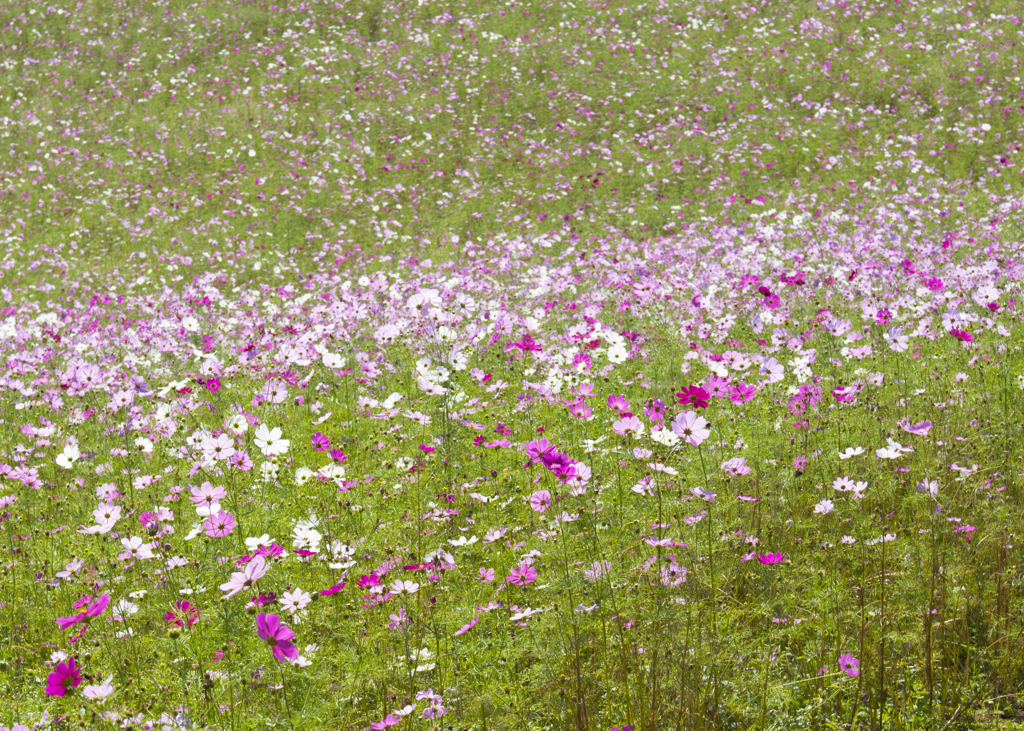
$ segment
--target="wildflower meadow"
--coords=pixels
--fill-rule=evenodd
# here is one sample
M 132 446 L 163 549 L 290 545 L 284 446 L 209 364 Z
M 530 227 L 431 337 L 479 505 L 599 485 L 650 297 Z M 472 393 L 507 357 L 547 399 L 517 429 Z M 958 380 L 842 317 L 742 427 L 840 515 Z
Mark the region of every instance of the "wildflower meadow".
M 326 729 L 689 731 L 1008 729 L 1024 718 L 1024 513 L 1022 509 L 1024 198 L 1024 10 L 1008 0 L 765 0 L 304 0 L 15 0 L 0 5 L 0 568 L 0 725 L 5 731 Z

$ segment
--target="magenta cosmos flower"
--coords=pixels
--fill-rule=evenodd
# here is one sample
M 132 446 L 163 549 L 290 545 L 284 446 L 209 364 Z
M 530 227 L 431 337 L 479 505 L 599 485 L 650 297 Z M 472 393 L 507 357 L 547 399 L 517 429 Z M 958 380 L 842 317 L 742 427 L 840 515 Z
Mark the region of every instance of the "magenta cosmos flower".
M 81 676 L 74 658 L 70 658 L 66 662 L 62 662 L 57 665 L 53 672 L 48 675 L 45 691 L 46 695 L 59 696 L 63 696 L 70 689 L 78 686 L 81 682 Z
M 181 628 L 186 623 L 188 627 L 192 627 L 198 620 L 201 613 L 197 606 L 186 600 L 178 600 L 172 605 L 171 609 L 164 617 L 165 621 L 169 622 Z
M 692 406 L 694 408 L 707 408 L 709 404 L 710 394 L 702 387 L 695 385 L 691 385 L 676 394 L 677 398 L 679 404 Z
M 84 597 L 82 601 L 77 604 L 80 606 L 85 602 L 89 602 L 84 608 L 76 614 L 69 617 L 57 618 L 56 623 L 61 630 L 67 629 L 79 623 L 84 625 L 78 634 L 71 638 L 72 643 L 81 637 L 90 622 L 103 613 L 109 604 L 111 599 L 110 594 L 104 594 L 90 602 L 88 597 Z
M 784 554 L 780 553 L 764 554 L 759 554 L 758 559 L 759 563 L 766 565 L 781 563 L 784 559 Z
M 299 653 L 291 641 L 295 633 L 289 628 L 281 624 L 278 616 L 274 614 L 258 614 L 256 618 L 258 636 L 270 646 L 276 659 L 281 663 L 298 657 Z

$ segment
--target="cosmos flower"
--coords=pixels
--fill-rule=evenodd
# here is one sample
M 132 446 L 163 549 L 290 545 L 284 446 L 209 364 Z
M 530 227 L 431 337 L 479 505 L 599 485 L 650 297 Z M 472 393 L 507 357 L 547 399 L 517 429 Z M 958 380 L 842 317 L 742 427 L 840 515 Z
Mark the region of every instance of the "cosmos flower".
M 839 656 L 838 663 L 841 670 L 851 677 L 858 677 L 860 673 L 857 667 L 861 662 L 850 653 L 844 653 Z
M 207 536 L 212 537 L 223 537 L 229 535 L 237 526 L 237 522 L 232 514 L 220 509 L 215 515 L 211 515 L 204 524 L 204 529 Z
M 297 658 L 300 653 L 291 641 L 294 637 L 294 632 L 289 628 L 281 624 L 278 616 L 274 614 L 261 614 L 256 615 L 257 634 L 271 649 L 275 658 L 280 662 L 285 662 Z
M 530 507 L 536 512 L 541 513 L 545 512 L 550 505 L 551 501 L 551 495 L 547 490 L 542 490 L 533 493 L 530 498 Z
M 71 657 L 65 662 L 58 663 L 53 672 L 48 674 L 45 694 L 53 696 L 64 696 L 70 689 L 78 686 L 81 682 L 81 674 L 76 662 L 75 658 Z
M 281 429 L 277 427 L 270 429 L 264 424 L 260 424 L 256 429 L 254 442 L 261 451 L 265 457 L 270 458 L 286 454 L 290 445 L 290 440 L 283 439 L 283 433 Z
M 164 620 L 176 626 L 181 627 L 186 625 L 190 628 L 198 622 L 201 612 L 198 607 L 187 600 L 178 600 L 171 606 L 171 610 L 164 616 Z
M 228 581 L 218 586 L 221 590 L 226 592 L 225 598 L 229 598 L 234 596 L 241 591 L 251 586 L 266 574 L 267 570 L 265 559 L 261 555 L 256 555 L 249 561 L 241 572 L 234 572 Z
M 684 388 L 676 394 L 679 405 L 690 406 L 694 408 L 707 408 L 709 404 L 710 395 L 703 387 L 696 385 L 691 385 Z
M 510 570 L 510 575 L 506 577 L 506 582 L 516 585 L 523 586 L 537 580 L 537 571 L 530 563 L 522 562 L 516 567 Z
M 112 600 L 109 594 L 104 594 L 93 600 L 86 596 L 76 603 L 75 607 L 82 607 L 77 614 L 56 619 L 56 623 L 59 629 L 64 630 L 80 623 L 83 625 L 81 631 L 71 639 L 72 643 L 82 636 L 91 621 L 102 614 Z
M 710 432 L 708 428 L 708 422 L 693 411 L 688 411 L 677 415 L 671 424 L 672 431 L 690 446 L 698 446 L 710 436 Z

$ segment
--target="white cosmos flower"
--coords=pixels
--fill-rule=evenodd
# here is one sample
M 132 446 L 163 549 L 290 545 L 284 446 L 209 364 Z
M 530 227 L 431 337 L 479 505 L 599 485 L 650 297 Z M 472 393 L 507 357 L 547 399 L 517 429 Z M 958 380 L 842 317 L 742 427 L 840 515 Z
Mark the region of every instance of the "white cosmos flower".
M 474 544 L 479 540 L 475 535 L 468 539 L 464 536 L 454 539 L 448 541 L 449 544 L 456 547 L 460 547 Z
M 624 346 L 620 345 L 616 345 L 609 348 L 606 354 L 609 361 L 614 364 L 619 364 L 625 362 L 628 357 L 628 352 Z
M 318 531 L 310 527 L 299 525 L 293 530 L 293 547 L 315 551 L 317 550 L 322 539 L 322 534 Z
M 277 427 L 270 429 L 264 424 L 260 424 L 255 431 L 255 444 L 267 458 L 286 454 L 290 445 L 290 440 L 284 439 L 282 430 Z
M 347 359 L 337 354 L 328 351 L 323 354 L 322 361 L 325 367 L 329 369 L 334 370 L 343 368 L 347 360 Z
M 651 432 L 651 439 L 667 447 L 672 447 L 679 443 L 680 439 L 671 429 L 662 428 Z
M 112 607 L 112 616 L 116 619 L 123 619 L 128 616 L 136 613 L 140 610 L 138 605 L 126 599 L 121 599 L 117 604 Z
M 56 463 L 63 468 L 68 469 L 72 467 L 75 461 L 79 459 L 81 455 L 76 445 L 67 445 L 63 450 L 61 454 L 56 457 Z
M 196 505 L 195 509 L 197 514 L 201 517 L 209 517 L 212 515 L 216 515 L 221 509 L 221 505 L 216 502 L 207 504 L 203 503 Z
M 248 550 L 255 551 L 257 548 L 269 546 L 272 542 L 268 533 L 258 537 L 249 537 L 244 540 L 245 544 Z
M 310 594 L 297 588 L 290 591 L 285 591 L 281 596 L 280 600 L 281 606 L 292 614 L 302 609 L 312 602 L 312 598 Z

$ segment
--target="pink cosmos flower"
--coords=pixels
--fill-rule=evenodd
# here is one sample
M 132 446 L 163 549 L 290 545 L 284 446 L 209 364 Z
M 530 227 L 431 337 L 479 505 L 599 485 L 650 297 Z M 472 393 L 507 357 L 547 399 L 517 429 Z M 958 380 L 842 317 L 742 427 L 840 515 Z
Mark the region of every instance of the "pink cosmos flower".
M 271 647 L 275 658 L 281 663 L 298 657 L 299 653 L 291 641 L 295 633 L 289 628 L 281 624 L 278 616 L 274 614 L 257 614 L 256 620 L 258 636 Z
M 901 420 L 898 424 L 903 430 L 911 434 L 922 436 L 927 436 L 932 426 L 932 422 L 928 421 L 924 421 L 912 424 L 905 420 Z
M 531 495 L 530 502 L 531 508 L 538 513 L 544 513 L 550 505 L 551 501 L 551 494 L 545 490 L 535 492 Z
M 859 671 L 857 667 L 861 663 L 850 653 L 844 653 L 840 655 L 838 662 L 841 670 L 851 677 L 859 677 Z
M 554 475 L 560 479 L 566 480 L 575 476 L 574 461 L 566 455 L 558 452 L 551 451 L 544 454 L 541 461 Z
M 243 472 L 251 470 L 253 466 L 253 462 L 245 450 L 236 450 L 228 460 L 231 466 Z
M 532 463 L 540 462 L 547 453 L 554 451 L 554 445 L 550 443 L 547 439 L 539 439 L 541 440 L 527 442 L 524 446 L 526 452 Z
M 402 718 L 389 713 L 382 721 L 371 723 L 367 730 L 380 731 L 388 727 L 396 725 L 401 722 Z
M 708 377 L 705 387 L 709 394 L 716 398 L 725 398 L 729 396 L 730 387 L 727 379 L 716 375 Z
M 234 453 L 235 449 L 234 440 L 228 435 L 223 433 L 215 437 L 211 436 L 203 439 L 199 446 L 204 456 L 209 459 L 216 460 L 223 460 L 227 459 Z
M 644 426 L 637 416 L 629 416 L 614 422 L 612 426 L 614 432 L 622 436 L 632 433 L 638 435 L 642 434 L 644 430 Z
M 218 502 L 226 497 L 226 491 L 223 486 L 218 486 L 214 487 L 210 482 L 204 482 L 198 487 L 192 487 L 190 499 L 196 506 L 208 507 Z
M 480 568 L 479 571 L 479 580 L 484 583 L 489 583 L 493 581 L 495 577 L 495 572 L 493 568 Z
M 234 572 L 228 581 L 220 585 L 219 588 L 226 592 L 225 598 L 232 597 L 241 591 L 251 586 L 266 574 L 267 568 L 264 556 L 256 555 L 249 561 L 241 572 Z
M 698 446 L 711 435 L 708 427 L 708 422 L 693 411 L 688 411 L 677 415 L 670 425 L 673 432 L 691 446 Z
M 77 687 L 81 682 L 81 675 L 79 669 L 76 664 L 75 658 L 71 657 L 66 662 L 62 662 L 57 665 L 53 672 L 49 673 L 45 690 L 46 695 L 59 696 L 63 696 L 73 687 Z
M 630 405 L 623 395 L 610 395 L 607 402 L 609 408 L 620 413 L 629 411 Z
M 115 690 L 111 684 L 112 675 L 108 675 L 102 684 L 94 685 L 88 685 L 83 688 L 82 693 L 83 697 L 103 703 L 107 697 L 111 695 Z
M 237 526 L 237 522 L 232 514 L 228 513 L 221 509 L 216 515 L 210 516 L 204 524 L 204 529 L 207 536 L 212 537 L 223 537 L 229 535 Z
M 729 399 L 734 403 L 739 404 L 747 403 L 753 399 L 757 392 L 757 388 L 753 384 L 749 385 L 742 381 L 741 381 L 730 389 Z
M 532 565 L 526 562 L 521 562 L 517 568 L 511 569 L 510 574 L 505 580 L 509 583 L 522 586 L 531 583 L 537 579 L 537 571 Z
M 758 555 L 758 562 L 764 565 L 776 564 L 782 562 L 784 558 L 784 554 L 781 553 L 763 554 Z
M 726 461 L 721 464 L 721 469 L 725 472 L 733 476 L 743 476 L 749 474 L 751 470 L 749 466 L 747 466 L 744 457 L 735 457 Z
M 466 624 L 459 629 L 454 632 L 454 635 L 457 636 L 464 634 L 474 627 L 480 620 L 480 616 L 478 615 L 471 620 Z
M 326 436 L 319 432 L 317 432 L 311 437 L 312 447 L 318 451 L 325 451 L 329 449 L 331 442 Z

